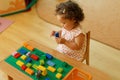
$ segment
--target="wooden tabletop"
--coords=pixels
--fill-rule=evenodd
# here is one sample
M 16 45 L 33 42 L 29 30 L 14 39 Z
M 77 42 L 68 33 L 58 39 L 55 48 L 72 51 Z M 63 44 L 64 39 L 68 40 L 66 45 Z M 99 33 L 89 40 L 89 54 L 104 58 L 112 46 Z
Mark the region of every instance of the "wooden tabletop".
M 110 80 L 109 76 L 106 74 L 96 69 L 89 66 L 78 61 L 72 59 L 63 54 L 60 53 L 53 49 L 47 47 L 37 42 L 33 41 L 28 41 L 28 45 L 29 44 L 34 47 L 40 49 L 41 51 L 49 53 L 55 57 L 61 60 L 66 62 L 71 65 L 75 67 L 83 70 L 91 74 L 92 76 L 92 80 Z M 0 62 L 0 69 L 5 72 L 8 76 L 10 76 L 15 80 L 21 79 L 22 80 L 32 80 L 30 77 L 24 74 L 18 70 L 7 63 L 3 60 L 3 61 Z

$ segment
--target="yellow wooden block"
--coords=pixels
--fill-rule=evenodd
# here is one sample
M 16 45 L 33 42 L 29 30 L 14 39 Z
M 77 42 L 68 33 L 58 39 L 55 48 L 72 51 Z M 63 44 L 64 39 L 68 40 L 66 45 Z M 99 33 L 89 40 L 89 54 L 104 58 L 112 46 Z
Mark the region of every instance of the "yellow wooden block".
M 61 73 L 57 73 L 56 76 L 56 78 L 60 79 L 62 76 L 62 74 Z
M 47 69 L 43 66 L 39 65 L 38 67 L 39 68 L 37 69 L 42 71 L 42 75 L 45 76 L 47 75 Z
M 47 69 L 52 72 L 55 72 L 56 69 L 54 67 L 50 66 L 49 65 Z
M 45 76 L 47 75 L 47 70 L 46 70 L 42 72 L 42 75 Z
M 16 62 L 17 65 L 21 67 L 23 64 L 24 66 L 24 62 L 23 62 L 19 60 Z
M 39 65 L 38 68 L 38 70 L 46 71 L 46 68 L 43 66 Z
M 26 71 L 24 72 L 26 72 L 31 75 L 35 73 L 34 72 L 32 69 L 28 68 L 24 70 Z
M 22 55 L 20 58 L 24 60 L 28 57 L 26 55 Z

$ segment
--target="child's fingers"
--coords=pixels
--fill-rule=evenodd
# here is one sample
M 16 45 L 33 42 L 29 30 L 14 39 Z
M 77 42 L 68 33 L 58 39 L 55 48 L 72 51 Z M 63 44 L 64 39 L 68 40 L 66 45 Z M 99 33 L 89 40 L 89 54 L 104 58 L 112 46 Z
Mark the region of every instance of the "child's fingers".
M 51 36 L 49 37 L 54 36 L 55 32 L 56 31 L 52 31 L 50 35 Z

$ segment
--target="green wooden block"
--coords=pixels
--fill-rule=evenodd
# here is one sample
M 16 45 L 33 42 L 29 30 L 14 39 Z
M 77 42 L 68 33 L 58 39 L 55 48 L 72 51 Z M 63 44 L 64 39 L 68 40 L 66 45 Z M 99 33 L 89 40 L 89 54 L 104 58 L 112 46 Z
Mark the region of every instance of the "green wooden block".
M 42 55 L 41 58 L 41 59 L 46 60 L 46 55 Z
M 37 64 L 33 64 L 32 67 L 33 68 L 37 70 L 37 66 L 38 68 Z
M 32 65 L 31 63 L 27 63 L 26 66 L 30 68 Z
M 45 63 L 43 59 L 41 60 L 40 61 L 40 65 L 44 65 Z
M 59 67 L 57 70 L 57 72 L 62 73 L 63 72 L 63 68 Z

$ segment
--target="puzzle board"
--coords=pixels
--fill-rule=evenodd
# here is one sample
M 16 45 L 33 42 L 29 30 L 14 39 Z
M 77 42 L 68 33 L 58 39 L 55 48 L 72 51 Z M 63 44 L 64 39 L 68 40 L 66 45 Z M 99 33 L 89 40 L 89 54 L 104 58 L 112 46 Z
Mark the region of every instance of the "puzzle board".
M 39 79 L 37 78 L 36 77 L 35 73 L 38 71 L 32 67 L 35 63 L 35 65 L 40 65 L 40 60 L 44 58 L 41 58 L 47 54 L 49 53 L 46 53 L 36 48 L 35 47 L 33 51 L 32 51 L 23 46 L 21 47 L 17 50 L 16 51 L 21 54 L 21 56 L 17 58 L 16 58 L 12 55 L 11 55 L 7 58 L 5 60 L 6 62 L 14 67 L 20 71 L 24 73 L 22 74 L 25 74 L 30 77 L 34 80 L 48 80 L 45 78 L 49 78 L 51 80 L 62 80 L 70 71 L 70 69 L 71 71 L 73 67 L 65 62 L 62 61 L 54 57 L 49 61 L 51 61 L 55 63 L 55 65 L 53 66 L 56 70 L 55 72 L 52 72 L 47 69 L 47 74 L 48 75 L 44 76 L 41 75 Z M 29 68 L 33 70 L 34 70 L 34 74 L 33 75 L 30 75 L 23 70 L 21 69 L 22 68 L 15 63 L 19 60 L 22 61 L 26 66 L 27 62 L 25 60 L 21 59 L 22 54 L 23 55 L 21 52 L 21 50 L 27 51 L 24 53 L 24 56 L 27 52 L 31 52 L 29 53 L 34 54 L 38 56 L 40 58 L 37 60 L 33 60 L 33 58 L 31 64 L 33 65 Z M 63 72 L 61 72 L 62 76 L 60 79 L 58 79 L 55 77 L 58 72 L 57 71 L 57 70 L 59 67 L 63 68 Z M 46 69 L 48 66 L 47 62 L 48 60 L 47 57 L 45 60 L 45 64 L 43 65 Z

